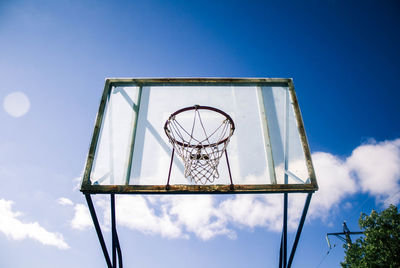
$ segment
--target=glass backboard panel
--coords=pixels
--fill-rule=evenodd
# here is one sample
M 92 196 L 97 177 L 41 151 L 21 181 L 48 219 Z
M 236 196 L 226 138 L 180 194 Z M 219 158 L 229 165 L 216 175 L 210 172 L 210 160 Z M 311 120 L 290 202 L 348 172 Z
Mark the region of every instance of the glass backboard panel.
M 313 191 L 317 189 L 316 182 L 303 125 L 291 79 L 213 79 L 201 78 L 193 79 L 184 78 L 180 79 L 107 79 L 105 88 L 98 116 L 82 184 L 82 192 L 161 193 L 219 192 L 224 193 L 258 192 Z M 185 161 L 177 154 L 172 155 L 173 147 L 164 130 L 165 123 L 171 114 L 183 108 L 197 105 L 212 107 L 222 111 L 231 117 L 236 128 L 218 163 L 218 177 L 211 182 L 199 183 L 185 175 Z M 211 129 L 217 128 L 221 119 L 218 114 L 208 111 L 202 113 L 202 123 Z M 190 131 L 193 127 L 194 113 L 186 112 L 179 116 L 180 124 Z M 170 177 L 167 188 L 169 173 Z

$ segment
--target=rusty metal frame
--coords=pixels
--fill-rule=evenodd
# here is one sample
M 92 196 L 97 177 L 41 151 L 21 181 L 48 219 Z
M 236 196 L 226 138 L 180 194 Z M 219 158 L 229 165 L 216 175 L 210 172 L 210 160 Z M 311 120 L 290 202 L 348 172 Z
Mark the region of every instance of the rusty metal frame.
M 318 185 L 316 179 L 311 157 L 310 151 L 292 79 L 272 78 L 110 78 L 106 79 L 102 97 L 97 115 L 93 134 L 86 163 L 81 186 L 81 191 L 85 194 L 192 194 L 232 194 L 255 193 L 287 193 L 296 192 L 309 193 L 318 190 Z M 251 85 L 259 87 L 266 86 L 282 86 L 288 88 L 293 107 L 297 125 L 305 157 L 308 173 L 309 183 L 300 184 L 269 184 L 247 185 L 206 185 L 168 185 L 130 185 L 127 183 L 124 185 L 91 185 L 90 176 L 94 160 L 101 127 L 104 116 L 107 101 L 112 88 L 118 86 L 124 86 L 135 85 L 140 87 L 141 91 L 143 86 L 164 85 L 229 85 L 227 84 L 244 85 Z

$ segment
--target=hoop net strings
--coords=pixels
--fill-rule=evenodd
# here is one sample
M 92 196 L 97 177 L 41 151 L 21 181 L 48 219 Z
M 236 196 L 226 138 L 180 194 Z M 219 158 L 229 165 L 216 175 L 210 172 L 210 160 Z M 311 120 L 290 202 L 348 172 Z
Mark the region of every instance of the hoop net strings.
M 208 131 L 203 122 L 200 111 L 201 110 L 195 109 L 194 112 L 193 122 L 190 131 L 186 130 L 178 120 L 174 117 L 169 119 L 167 128 L 170 134 L 170 141 L 177 153 L 183 161 L 185 167 L 184 176 L 190 179 L 196 183 L 206 184 L 208 182 L 212 183 L 214 180 L 219 178 L 218 167 L 219 161 L 225 151 L 228 144 L 230 136 L 233 134 L 230 121 L 227 119 L 223 120 L 213 131 Z M 205 137 L 195 137 L 196 126 Z M 176 141 L 180 142 L 182 144 L 178 144 Z M 221 143 L 225 139 L 227 140 Z

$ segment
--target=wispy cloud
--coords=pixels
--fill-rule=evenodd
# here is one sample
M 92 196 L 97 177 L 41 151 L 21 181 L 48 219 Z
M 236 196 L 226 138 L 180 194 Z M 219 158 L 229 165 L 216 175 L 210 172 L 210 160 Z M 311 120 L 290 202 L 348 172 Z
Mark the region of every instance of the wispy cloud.
M 73 204 L 73 203 L 70 199 L 63 197 L 62 197 L 58 199 L 58 203 L 61 205 L 66 206 L 72 206 Z
M 192 234 L 203 240 L 211 239 L 216 236 L 223 235 L 235 239 L 237 228 L 250 230 L 259 227 L 274 231 L 281 231 L 282 225 L 282 214 L 283 200 L 282 195 L 241 195 L 222 198 L 208 195 L 202 196 L 190 195 L 192 196 L 118 196 L 116 204 L 118 224 L 151 235 L 158 235 L 169 238 L 187 238 Z M 366 192 L 377 198 L 377 202 L 385 202 L 389 200 L 395 203 L 399 203 L 399 195 L 400 165 L 400 139 L 378 143 L 373 141 L 355 148 L 349 157 L 341 157 L 323 152 L 316 152 L 312 156 L 320 190 L 315 193 L 310 206 L 308 220 L 319 219 L 326 220 L 331 216 L 334 209 L 341 205 L 346 198 L 356 193 Z M 297 226 L 304 204 L 305 194 L 291 194 L 289 200 L 289 229 L 294 231 Z M 74 219 L 77 223 L 72 227 L 83 230 L 92 224 L 85 205 L 76 205 Z M 104 199 L 99 199 L 97 203 L 103 210 L 104 222 L 109 222 L 110 209 L 109 202 Z
M 63 236 L 58 233 L 49 232 L 38 223 L 36 222 L 24 222 L 19 219 L 22 215 L 21 212 L 16 211 L 16 212 L 12 210 L 13 202 L 8 200 L 0 199 L 0 232 L 4 233 L 8 238 L 16 240 L 28 239 L 33 239 L 45 245 L 54 246 L 60 249 L 68 249 L 69 245 L 65 242 Z
M 87 206 L 83 204 L 76 204 L 74 207 L 74 216 L 70 223 L 71 227 L 74 229 L 80 230 L 84 230 L 92 227 L 93 224 Z

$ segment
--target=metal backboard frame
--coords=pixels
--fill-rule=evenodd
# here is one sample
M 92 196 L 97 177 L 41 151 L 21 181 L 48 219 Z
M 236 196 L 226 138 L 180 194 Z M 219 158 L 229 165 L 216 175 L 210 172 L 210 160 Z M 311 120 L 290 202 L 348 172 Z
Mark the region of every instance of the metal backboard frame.
M 318 187 L 312 162 L 310 151 L 292 79 L 268 78 L 111 78 L 106 80 L 95 124 L 94 132 L 92 138 L 86 163 L 81 187 L 81 191 L 85 194 L 231 194 L 254 193 L 290 193 L 294 192 L 311 193 L 317 190 Z M 103 120 L 104 120 L 107 101 L 109 100 L 111 92 L 114 87 L 139 86 L 141 95 L 141 89 L 146 86 L 185 85 L 201 85 L 205 86 L 228 85 L 232 85 L 230 84 L 247 86 L 268 87 L 276 86 L 287 87 L 293 109 L 303 151 L 308 174 L 308 180 L 304 183 L 291 183 L 293 184 L 282 183 L 258 184 L 242 184 L 233 186 L 224 184 L 202 185 L 168 185 L 130 185 L 128 181 L 123 185 L 97 185 L 92 183 L 90 178 L 93 166 Z M 296 176 L 289 172 L 284 173 L 286 183 L 287 177 Z M 130 165 L 127 172 L 130 172 Z M 268 126 L 263 126 L 263 128 L 268 128 Z M 140 96 L 139 101 L 138 106 L 140 103 Z

